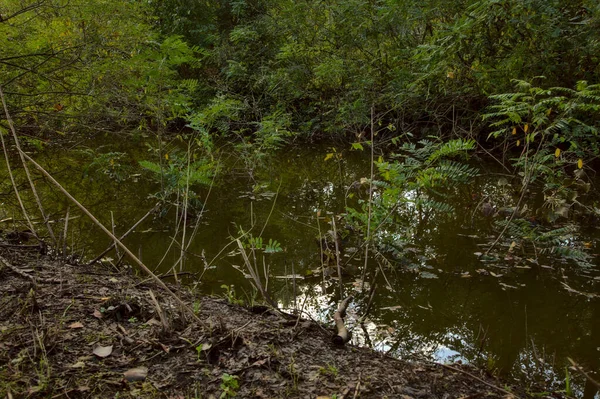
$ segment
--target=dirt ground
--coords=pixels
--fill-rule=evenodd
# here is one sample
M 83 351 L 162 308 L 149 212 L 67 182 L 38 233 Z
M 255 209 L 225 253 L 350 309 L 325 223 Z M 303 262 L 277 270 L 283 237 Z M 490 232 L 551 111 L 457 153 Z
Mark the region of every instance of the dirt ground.
M 0 239 L 0 397 L 15 398 L 247 398 L 507 398 L 526 397 L 525 393 L 468 366 L 399 361 L 368 349 L 349 346 L 337 347 L 331 343 L 332 332 L 328 327 L 261 307 L 250 309 L 232 305 L 223 299 L 195 296 L 184 288 L 170 287 L 198 315 L 198 321 L 183 311 L 174 299 L 154 283 L 126 271 L 116 272 L 107 267 L 72 264 L 42 254 L 37 245 L 25 246 Z

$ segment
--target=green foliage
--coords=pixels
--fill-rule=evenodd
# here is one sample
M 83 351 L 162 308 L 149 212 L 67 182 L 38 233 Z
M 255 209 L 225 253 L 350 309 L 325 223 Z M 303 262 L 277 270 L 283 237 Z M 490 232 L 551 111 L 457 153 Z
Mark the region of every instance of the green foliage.
M 225 297 L 230 304 L 242 305 L 244 304 L 243 300 L 238 298 L 236 294 L 235 286 L 233 285 L 229 285 L 223 284 L 220 288 L 224 289 L 224 293 Z
M 200 186 L 210 186 L 213 182 L 213 178 L 218 166 L 210 157 L 210 150 L 203 146 L 202 138 L 188 137 L 188 147 L 186 151 L 174 147 L 170 151 L 150 148 L 151 152 L 155 152 L 160 160 L 156 161 L 144 160 L 139 162 L 140 166 L 150 173 L 150 178 L 160 183 L 160 190 L 154 195 L 165 203 L 170 203 L 182 207 L 190 214 L 202 208 L 202 202 L 195 189 Z
M 221 378 L 222 380 L 220 387 L 223 391 L 219 398 L 221 399 L 228 398 L 232 398 L 236 396 L 239 386 L 238 377 L 224 373 Z
M 359 200 L 360 209 L 348 208 L 348 221 L 362 231 L 365 238 L 374 240 L 379 247 L 398 256 L 405 244 L 400 237 L 409 237 L 413 235 L 407 231 L 415 226 L 421 226 L 434 218 L 438 219 L 452 217 L 454 209 L 445 199 L 449 194 L 457 194 L 458 184 L 469 184 L 479 171 L 465 163 L 451 158 L 465 159 L 469 151 L 473 150 L 475 143 L 471 140 L 456 139 L 445 143 L 438 141 L 422 140 L 417 143 L 405 143 L 400 146 L 397 153 L 392 155 L 392 162 L 381 159 L 376 163 L 382 180 L 376 180 L 372 182 L 377 195 L 373 195 L 371 203 L 371 231 L 367 232 L 369 205 L 368 200 Z M 376 233 L 375 226 L 387 234 Z
M 114 181 L 121 182 L 128 179 L 132 170 L 131 166 L 126 163 L 127 159 L 127 154 L 122 152 L 110 152 L 102 153 L 98 151 L 100 149 L 86 149 L 81 151 L 82 152 L 91 159 L 91 163 L 84 168 L 84 176 L 89 176 L 92 174 L 102 174 Z
M 577 239 L 577 229 L 572 225 L 567 225 L 563 227 L 553 228 L 545 227 L 523 218 L 516 218 L 509 223 L 506 221 L 498 221 L 497 225 L 499 229 L 503 229 L 507 225 L 505 236 L 508 237 L 508 242 L 514 242 L 526 250 L 530 250 L 529 256 L 536 258 L 541 254 L 554 258 L 566 259 L 572 262 L 581 268 L 588 268 L 593 267 L 593 259 L 591 255 L 585 251 Z
M 524 81 L 515 81 L 518 91 L 490 97 L 496 104 L 490 106 L 483 118 L 491 121 L 491 127 L 499 128 L 489 135 L 497 139 L 503 139 L 507 145 L 520 151 L 519 157 L 512 159 L 513 166 L 523 178 L 525 185 L 541 179 L 547 207 L 554 211 L 545 216 L 551 221 L 564 214 L 575 201 L 579 193 L 587 192 L 589 185 L 583 180 L 584 174 L 580 170 L 587 159 L 594 158 L 600 151 L 598 139 L 598 116 L 600 116 L 600 85 L 589 85 L 583 81 L 578 82 L 575 89 L 556 87 L 545 89 Z
M 96 0 L 78 0 L 66 2 L 57 0 L 41 1 L 26 7 L 22 1 L 8 0 L 3 3 L 1 11 L 4 18 L 0 20 L 0 82 L 6 94 L 12 114 L 19 126 L 29 126 L 66 132 L 76 125 L 104 129 L 129 127 L 156 128 L 186 114 L 190 104 L 189 94 L 197 88 L 195 79 L 179 79 L 178 69 L 184 65 L 195 65 L 194 49 L 177 36 L 160 37 L 152 28 L 153 20 L 146 4 L 138 2 L 115 3 Z
M 277 240 L 269 239 L 268 243 L 264 244 L 262 237 L 254 237 L 252 234 L 248 233 L 247 238 L 243 244 L 244 248 L 255 250 L 260 250 L 266 253 L 276 253 L 284 251 L 280 244 Z
M 419 121 L 454 128 L 457 120 L 469 121 L 483 106 L 488 95 L 507 92 L 513 78 L 530 79 L 542 73 L 553 86 L 572 86 L 576 80 L 598 81 L 600 74 L 598 30 L 600 10 L 598 3 L 590 0 L 526 0 L 469 0 L 461 2 L 430 1 L 368 2 L 355 0 L 313 1 L 211 1 L 203 2 L 166 0 L 152 2 L 163 34 L 181 34 L 190 46 L 196 46 L 199 57 L 197 104 L 199 113 L 210 114 L 214 99 L 224 98 L 238 103 L 225 116 L 233 115 L 228 126 L 219 125 L 216 129 L 248 134 L 258 131 L 266 116 L 278 111 L 293 123 L 287 129 L 297 134 L 333 134 L 363 131 L 368 124 L 372 105 L 395 128 L 402 123 Z

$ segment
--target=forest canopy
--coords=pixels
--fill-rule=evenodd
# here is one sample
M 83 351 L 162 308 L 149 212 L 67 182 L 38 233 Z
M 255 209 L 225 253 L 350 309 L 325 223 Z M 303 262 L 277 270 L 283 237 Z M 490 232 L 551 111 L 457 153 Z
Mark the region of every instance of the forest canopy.
M 574 88 L 578 80 L 597 84 L 600 71 L 600 5 L 594 0 L 561 1 L 557 0 L 405 1 L 375 1 L 337 0 L 327 2 L 258 0 L 160 1 L 43 0 L 30 2 L 6 0 L 0 8 L 0 82 L 7 95 L 13 116 L 26 126 L 64 132 L 76 125 L 99 129 L 116 126 L 154 130 L 176 122 L 222 134 L 257 134 L 259 138 L 276 143 L 293 133 L 301 136 L 354 134 L 367 128 L 373 106 L 384 122 L 399 128 L 415 125 L 450 127 L 457 124 L 480 128 L 485 126 L 477 116 L 489 103 L 489 96 L 515 91 L 513 79 L 529 81 L 539 76 L 536 86 Z

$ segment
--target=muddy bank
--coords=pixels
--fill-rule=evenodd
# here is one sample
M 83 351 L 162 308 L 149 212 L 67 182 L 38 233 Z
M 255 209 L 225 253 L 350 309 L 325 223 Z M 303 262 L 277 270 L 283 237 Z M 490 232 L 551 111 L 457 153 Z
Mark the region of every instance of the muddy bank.
M 40 254 L 38 247 L 11 246 L 5 241 L 0 241 L 0 393 L 2 397 L 56 398 L 115 397 L 165 397 L 170 398 L 209 397 L 306 398 L 314 397 L 375 398 L 379 397 L 426 398 L 525 397 L 519 387 L 510 387 L 478 370 L 462 365 L 443 366 L 438 364 L 400 361 L 366 349 L 347 346 L 340 348 L 331 345 L 332 331 L 314 322 L 285 315 L 260 307 L 251 310 L 229 304 L 225 299 L 197 296 L 183 288 L 171 287 L 200 317 L 196 321 L 183 311 L 174 299 L 149 280 L 134 275 L 131 271 L 114 271 L 107 267 L 72 264 Z

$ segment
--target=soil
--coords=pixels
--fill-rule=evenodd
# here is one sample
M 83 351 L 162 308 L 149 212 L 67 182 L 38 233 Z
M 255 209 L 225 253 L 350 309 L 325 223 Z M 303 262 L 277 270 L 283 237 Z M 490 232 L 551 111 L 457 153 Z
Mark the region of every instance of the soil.
M 231 397 L 276 398 L 513 398 L 526 396 L 522 389 L 508 385 L 479 370 L 460 364 L 446 365 L 424 362 L 401 361 L 367 349 L 348 345 L 341 347 L 332 344 L 332 331 L 327 327 L 264 307 L 247 308 L 230 304 L 225 299 L 197 296 L 188 288 L 171 285 L 171 289 L 198 315 L 198 321 L 181 309 L 176 300 L 152 281 L 135 275 L 130 269 L 115 271 L 103 265 L 86 266 L 43 254 L 44 248 L 0 241 L 0 396 L 11 398 L 135 398 L 227 398 Z

